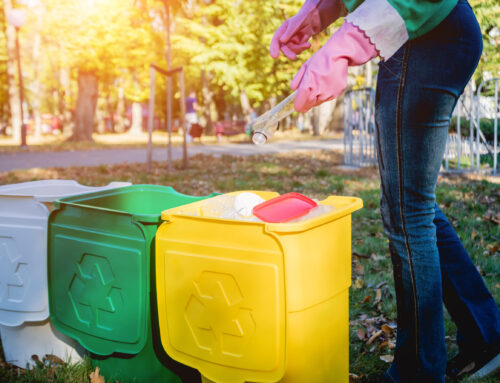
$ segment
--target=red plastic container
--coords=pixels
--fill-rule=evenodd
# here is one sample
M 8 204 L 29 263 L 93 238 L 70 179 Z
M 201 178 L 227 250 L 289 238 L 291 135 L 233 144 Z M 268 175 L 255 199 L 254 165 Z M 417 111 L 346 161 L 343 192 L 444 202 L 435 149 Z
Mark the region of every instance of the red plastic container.
M 253 214 L 264 222 L 279 223 L 290 221 L 306 214 L 313 208 L 317 206 L 317 203 L 304 195 L 293 192 L 291 193 L 284 194 L 266 201 L 258 205 L 253 208 Z

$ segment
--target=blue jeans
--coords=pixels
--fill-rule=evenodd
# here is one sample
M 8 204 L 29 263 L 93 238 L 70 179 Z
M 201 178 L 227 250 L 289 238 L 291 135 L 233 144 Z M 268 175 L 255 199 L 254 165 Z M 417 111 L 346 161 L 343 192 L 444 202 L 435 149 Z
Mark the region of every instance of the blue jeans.
M 456 7 L 442 23 L 426 35 L 408 42 L 392 57 L 379 65 L 376 101 L 376 115 L 378 155 L 381 180 L 381 213 L 385 230 L 388 236 L 396 290 L 398 323 L 397 341 L 394 361 L 384 378 L 388 382 L 445 382 L 446 354 L 443 311 L 443 300 L 457 325 L 460 349 L 472 352 L 483 349 L 487 344 L 500 344 L 500 314 L 496 304 L 453 229 L 437 205 L 435 198 L 435 188 L 445 148 L 450 117 L 457 101 L 476 68 L 482 49 L 481 33 L 473 12 L 465 0 L 460 0 Z

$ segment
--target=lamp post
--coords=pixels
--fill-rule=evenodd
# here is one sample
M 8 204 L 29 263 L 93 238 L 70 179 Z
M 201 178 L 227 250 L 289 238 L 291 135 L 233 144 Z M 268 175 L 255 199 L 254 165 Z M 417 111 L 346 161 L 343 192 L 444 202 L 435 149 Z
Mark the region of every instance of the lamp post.
M 19 29 L 25 24 L 26 20 L 26 12 L 21 9 L 11 9 L 7 15 L 7 19 L 10 24 L 15 27 L 16 33 L 16 41 L 15 39 L 16 46 L 17 66 L 18 70 L 19 84 L 20 112 L 21 124 L 21 147 L 24 148 L 27 146 L 26 139 L 26 126 L 24 123 L 24 118 L 23 107 L 24 97 L 22 76 L 21 67 L 20 53 L 19 36 Z

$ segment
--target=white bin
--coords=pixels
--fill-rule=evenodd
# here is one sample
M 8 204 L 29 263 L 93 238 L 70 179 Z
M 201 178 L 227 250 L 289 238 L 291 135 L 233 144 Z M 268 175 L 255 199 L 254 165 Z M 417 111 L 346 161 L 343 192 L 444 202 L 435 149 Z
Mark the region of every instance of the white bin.
M 83 350 L 76 342 L 57 331 L 50 322 L 48 307 L 47 270 L 47 224 L 52 202 L 63 197 L 130 185 L 125 182 L 114 182 L 102 187 L 89 187 L 70 180 L 45 180 L 0 186 L 0 332 L 6 361 L 20 367 L 32 364 L 31 355 L 37 355 L 41 358 L 47 354 L 55 355 L 64 360 L 70 359 L 74 362 L 80 360 Z

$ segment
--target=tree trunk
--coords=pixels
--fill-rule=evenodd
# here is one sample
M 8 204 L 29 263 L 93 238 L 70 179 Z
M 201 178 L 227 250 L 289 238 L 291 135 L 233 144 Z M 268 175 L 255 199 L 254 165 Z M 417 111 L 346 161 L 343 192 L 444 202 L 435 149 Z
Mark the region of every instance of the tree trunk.
M 80 71 L 78 75 L 78 94 L 75 115 L 75 126 L 71 141 L 93 141 L 92 135 L 94 124 L 94 119 L 96 108 L 98 93 L 98 81 L 96 75 L 92 72 L 86 72 Z
M 118 117 L 116 129 L 117 132 L 122 133 L 125 131 L 125 125 L 124 121 L 125 111 L 125 99 L 123 86 L 120 81 L 120 85 L 118 91 L 117 117 Z
M 134 135 L 138 135 L 142 134 L 143 118 L 142 110 L 142 106 L 139 102 L 134 102 L 132 105 L 132 122 L 131 127 L 128 132 L 129 134 Z
M 16 81 L 16 55 L 15 36 L 16 32 L 14 27 L 8 24 L 7 25 L 6 30 L 8 57 L 7 65 L 8 81 L 8 88 L 9 100 L 11 115 L 10 123 L 11 129 L 11 133 L 15 141 L 20 143 L 21 135 L 21 125 L 20 102 L 19 96 L 18 81 Z M 4 0 L 4 7 L 6 16 L 12 8 L 12 4 L 11 0 Z
M 320 112 L 319 107 L 316 107 L 312 109 L 313 115 L 313 136 L 319 136 L 320 134 Z
M 42 132 L 41 107 L 41 91 L 40 78 L 41 66 L 40 53 L 41 37 L 40 33 L 41 27 L 41 18 L 39 18 L 37 24 L 36 28 L 36 32 L 33 50 L 33 57 L 32 59 L 34 64 L 35 70 L 33 85 L 33 104 L 34 126 L 35 136 L 40 137 Z
M 109 120 L 109 126 L 106 125 L 106 132 L 108 132 L 108 126 L 109 128 L 109 132 L 113 133 L 115 132 L 114 123 L 114 112 L 110 97 L 109 90 L 108 88 L 108 94 L 107 92 L 106 100 L 107 112 Z
M 72 136 L 74 129 L 74 123 L 72 113 L 67 106 L 68 102 L 71 98 L 71 85 L 69 69 L 65 68 L 59 68 L 59 82 L 60 86 L 58 86 L 59 97 L 58 98 L 58 108 L 60 116 L 62 120 L 62 125 L 63 133 L 68 136 Z

